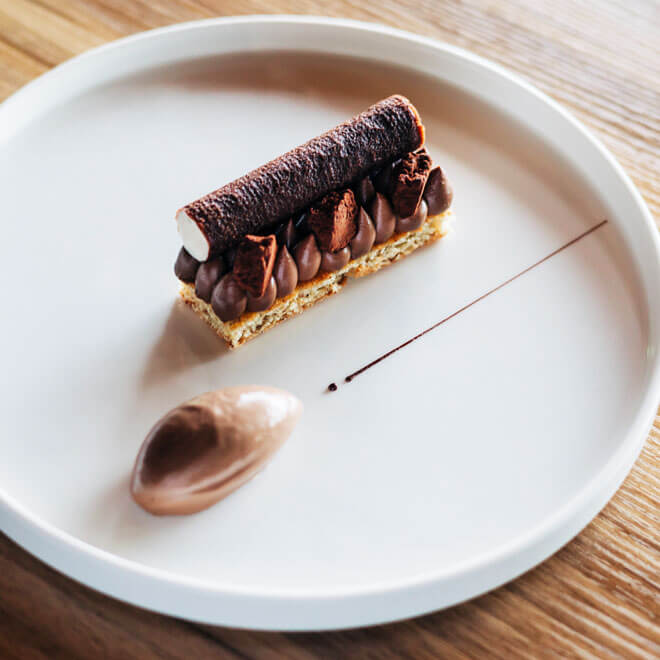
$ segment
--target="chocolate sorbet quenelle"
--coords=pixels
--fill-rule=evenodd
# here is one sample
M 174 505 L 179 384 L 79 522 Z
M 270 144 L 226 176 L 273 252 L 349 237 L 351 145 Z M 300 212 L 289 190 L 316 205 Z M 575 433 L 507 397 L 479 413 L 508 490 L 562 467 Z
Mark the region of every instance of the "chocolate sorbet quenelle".
M 135 501 L 148 512 L 158 515 L 178 515 L 194 513 L 207 508 L 225 497 L 249 480 L 266 464 L 291 433 L 301 415 L 303 405 L 297 398 L 285 391 L 270 387 L 244 386 L 231 387 L 200 395 L 173 409 L 158 421 L 146 437 L 137 457 L 131 480 L 131 493 Z

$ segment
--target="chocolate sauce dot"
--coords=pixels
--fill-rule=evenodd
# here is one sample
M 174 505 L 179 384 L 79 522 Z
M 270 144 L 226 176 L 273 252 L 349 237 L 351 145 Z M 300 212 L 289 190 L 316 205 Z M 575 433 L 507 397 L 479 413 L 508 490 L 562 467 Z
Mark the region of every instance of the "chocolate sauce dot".
M 337 385 L 333 382 L 328 385 L 328 391 L 333 392 L 337 390 Z

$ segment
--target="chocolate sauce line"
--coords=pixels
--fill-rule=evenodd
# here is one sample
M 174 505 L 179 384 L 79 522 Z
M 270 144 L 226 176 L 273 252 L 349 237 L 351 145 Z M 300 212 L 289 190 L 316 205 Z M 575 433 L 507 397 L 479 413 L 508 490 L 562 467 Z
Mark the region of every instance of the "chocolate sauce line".
M 356 377 L 398 351 L 412 343 L 456 316 L 512 282 L 545 262 L 594 232 L 606 224 L 608 220 L 604 220 L 571 240 L 536 262 L 480 296 L 431 326 L 418 334 L 385 353 L 371 362 L 354 372 L 345 377 L 345 383 L 351 382 Z M 336 384 L 335 387 L 329 387 L 330 391 L 336 391 Z

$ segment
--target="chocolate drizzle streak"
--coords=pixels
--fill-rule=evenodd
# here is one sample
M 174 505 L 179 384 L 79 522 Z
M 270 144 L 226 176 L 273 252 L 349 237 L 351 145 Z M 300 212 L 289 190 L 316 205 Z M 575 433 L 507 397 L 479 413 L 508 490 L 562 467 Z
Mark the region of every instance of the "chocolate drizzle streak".
M 352 373 L 345 377 L 344 382 L 349 383 L 356 377 L 395 353 L 409 345 L 482 300 L 501 289 L 576 243 L 605 225 L 608 221 L 604 220 L 571 240 L 536 262 L 465 305 L 451 314 L 409 339 Z M 329 391 L 336 391 L 331 386 L 327 386 Z

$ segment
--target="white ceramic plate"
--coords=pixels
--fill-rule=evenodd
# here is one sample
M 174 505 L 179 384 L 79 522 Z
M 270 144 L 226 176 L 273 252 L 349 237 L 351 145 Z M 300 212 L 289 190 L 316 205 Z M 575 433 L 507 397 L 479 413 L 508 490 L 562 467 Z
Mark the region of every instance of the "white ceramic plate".
M 87 585 L 140 606 L 203 622 L 264 629 L 323 629 L 385 622 L 445 607 L 502 584 L 546 558 L 580 530 L 611 497 L 637 456 L 659 399 L 660 272 L 656 229 L 638 193 L 612 157 L 566 112 L 523 81 L 488 62 L 452 47 L 382 27 L 338 20 L 252 17 L 186 24 L 131 37 L 76 58 L 27 86 L 0 107 L 4 309 L 0 326 L 1 388 L 0 527 L 39 558 Z M 428 146 L 454 182 L 456 223 L 449 238 L 378 274 L 352 284 L 342 293 L 231 354 L 193 314 L 177 305 L 172 265 L 179 246 L 173 216 L 176 208 L 393 93 L 405 93 L 416 103 L 427 126 Z M 153 518 L 134 506 L 127 493 L 128 473 L 146 431 L 163 412 L 199 392 L 238 383 L 263 383 L 286 388 L 304 400 L 305 417 L 287 444 L 263 474 L 214 508 L 189 518 Z M 606 219 L 608 223 L 348 384 L 342 378 Z M 341 384 L 336 393 L 324 392 L 331 380 Z

